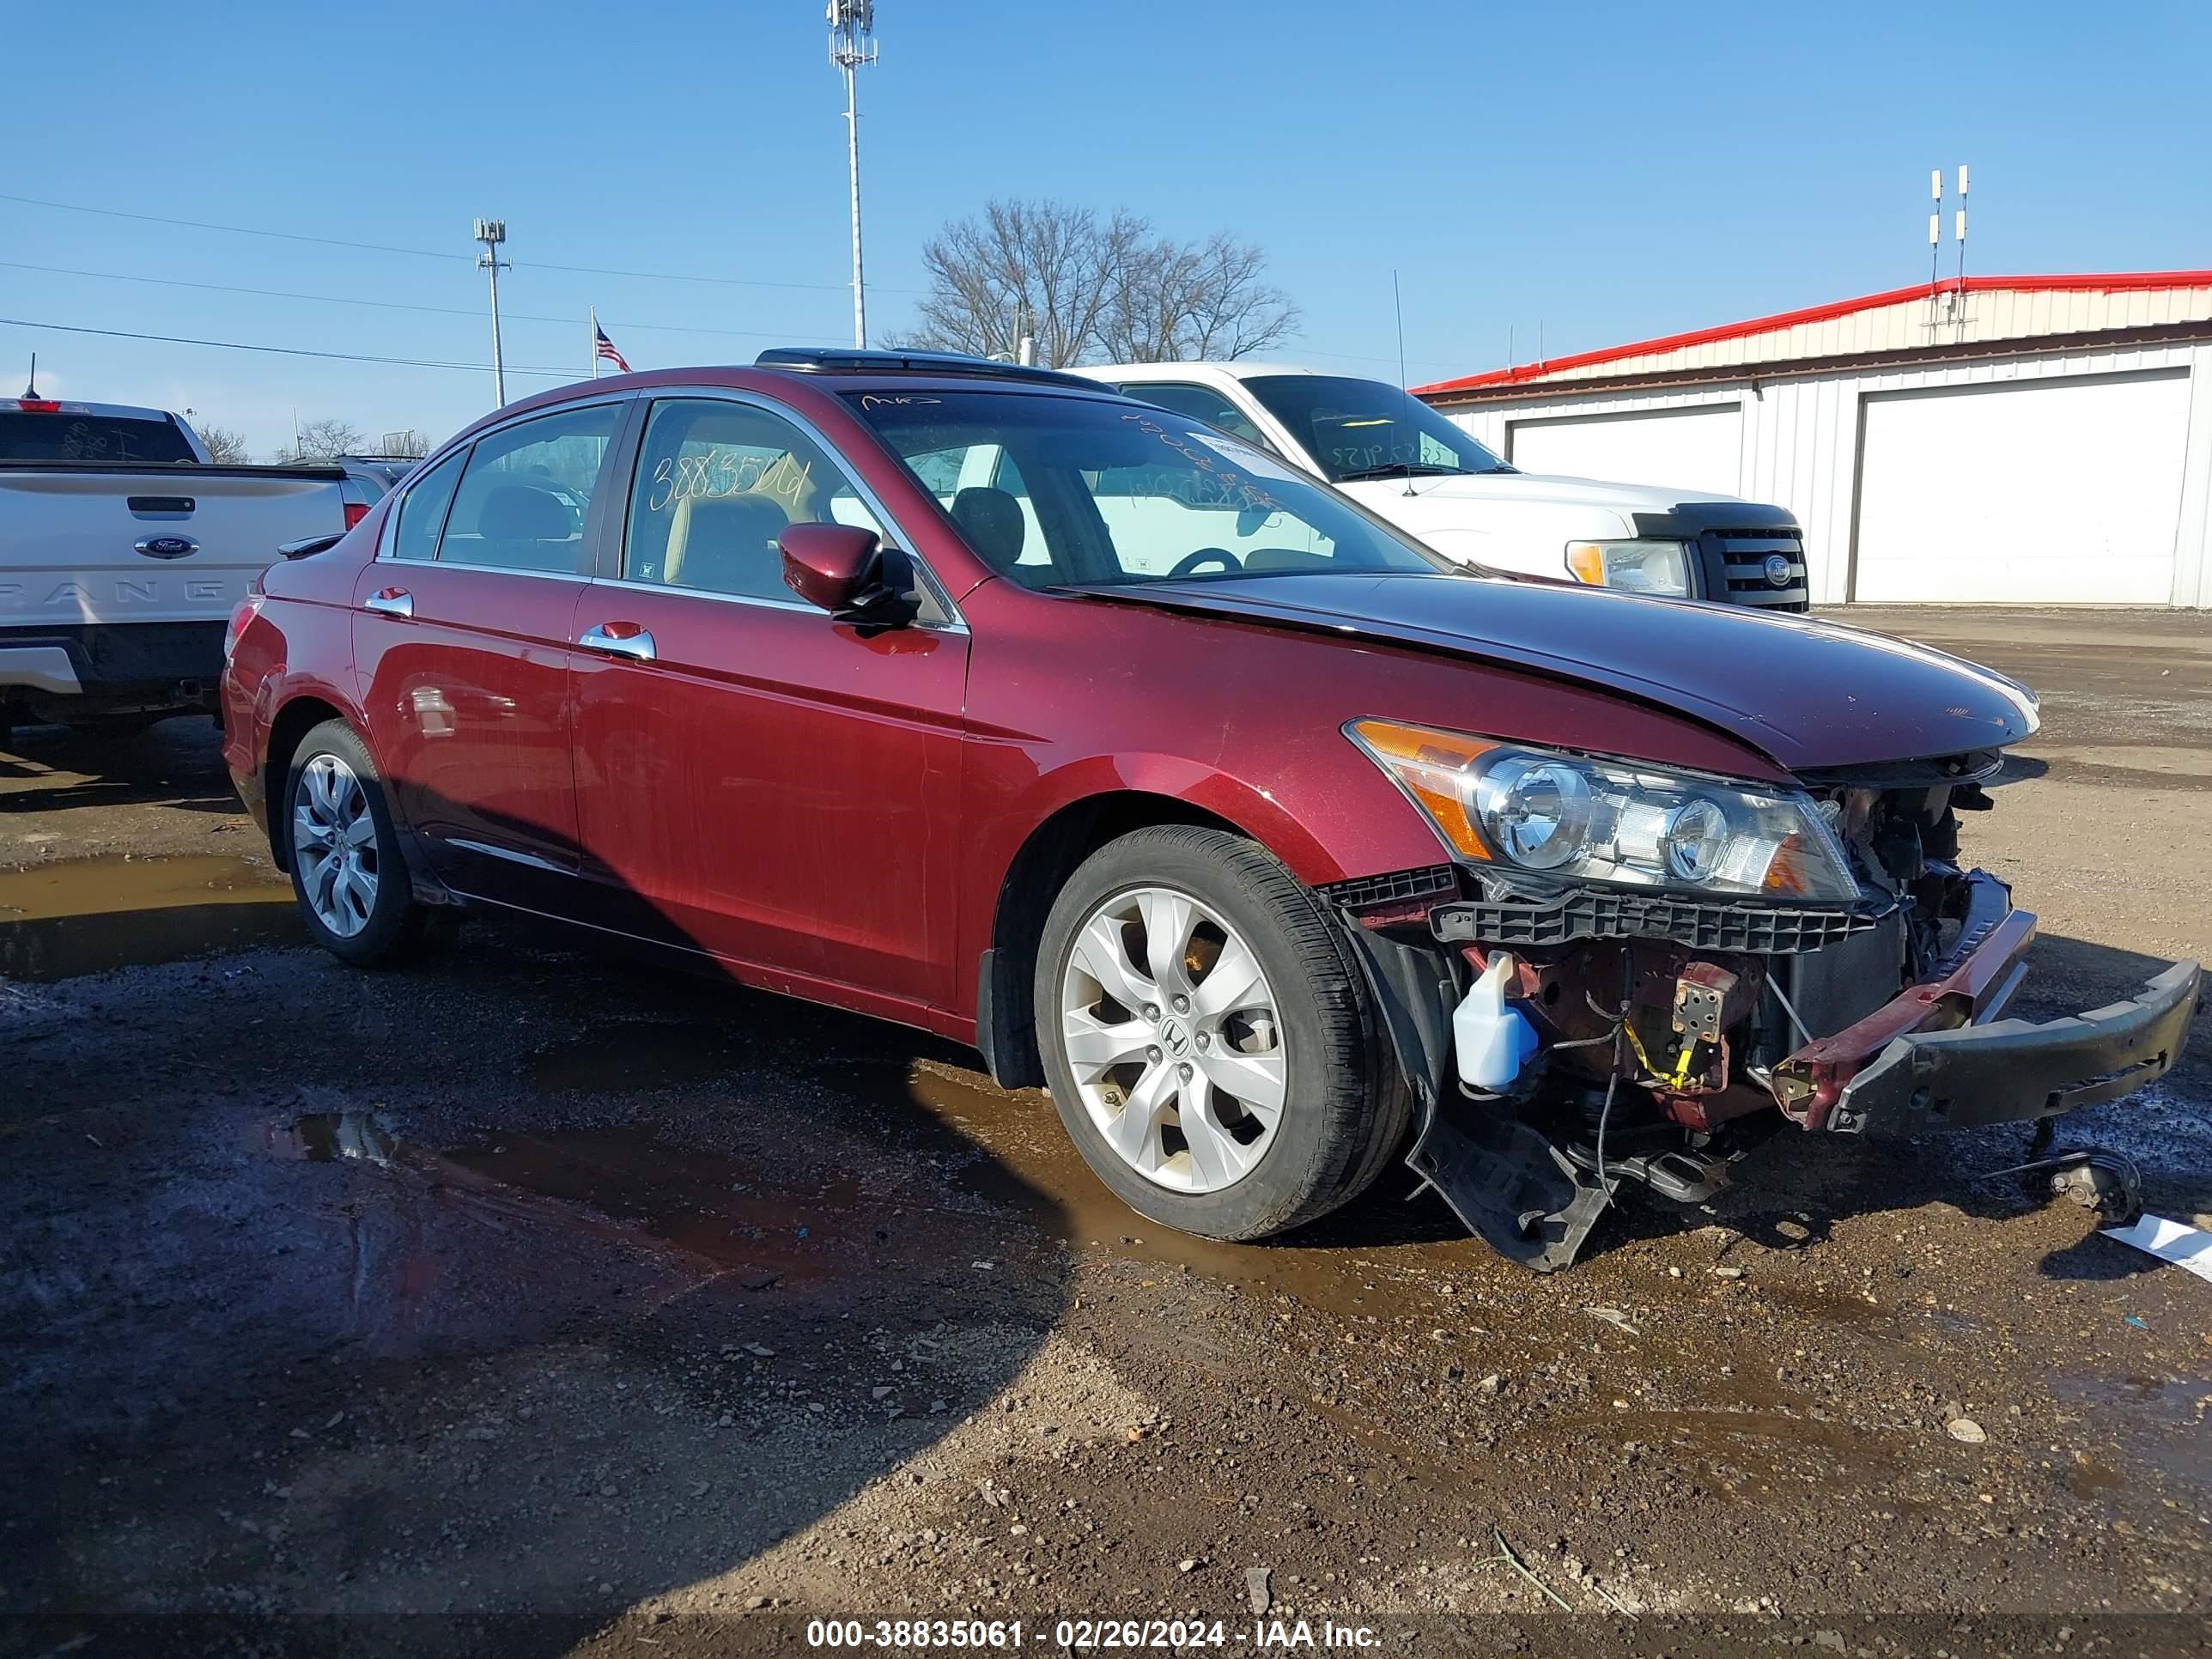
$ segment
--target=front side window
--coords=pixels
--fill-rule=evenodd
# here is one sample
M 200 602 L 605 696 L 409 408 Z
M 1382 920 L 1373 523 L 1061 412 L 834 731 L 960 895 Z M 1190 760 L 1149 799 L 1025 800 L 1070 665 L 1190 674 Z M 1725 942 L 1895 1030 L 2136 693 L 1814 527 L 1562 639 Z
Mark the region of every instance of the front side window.
M 1339 483 L 1373 478 L 1515 471 L 1505 462 L 1430 406 L 1388 383 L 1346 377 L 1300 374 L 1248 377 L 1243 385 L 1303 445 L 1329 480 Z
M 469 452 L 464 447 L 415 480 L 397 506 L 397 522 L 390 544 L 390 557 L 402 561 L 428 562 L 436 558 L 440 534 L 445 524 L 455 488 Z
M 1301 473 L 1252 446 L 1173 412 L 1108 398 L 950 390 L 922 398 L 851 393 L 847 400 L 942 504 L 969 546 L 991 568 L 1029 586 L 1089 586 L 1298 572 L 1430 572 L 1456 569 Z
M 794 523 L 836 522 L 886 534 L 839 465 L 794 424 L 762 408 L 725 400 L 673 399 L 655 403 L 648 418 L 631 495 L 624 543 L 623 576 L 628 580 L 739 597 L 791 600 L 793 595 L 783 580 L 778 538 Z
M 1228 432 L 1262 449 L 1270 447 L 1256 426 L 1221 392 L 1200 384 L 1175 382 L 1135 382 L 1119 387 L 1125 396 L 1188 416 Z
M 621 410 L 620 404 L 606 404 L 561 410 L 487 434 L 475 443 L 457 487 L 436 556 L 441 562 L 551 574 L 580 573 L 584 525 Z

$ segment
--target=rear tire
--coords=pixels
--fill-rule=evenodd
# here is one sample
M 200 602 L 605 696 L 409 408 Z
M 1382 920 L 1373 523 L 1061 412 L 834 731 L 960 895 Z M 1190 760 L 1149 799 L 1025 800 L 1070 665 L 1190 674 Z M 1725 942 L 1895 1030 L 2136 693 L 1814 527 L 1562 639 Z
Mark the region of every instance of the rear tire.
M 1324 907 L 1275 859 L 1252 842 L 1212 829 L 1170 824 L 1138 830 L 1106 845 L 1076 869 L 1053 903 L 1042 934 L 1035 986 L 1036 1028 L 1054 1105 L 1076 1146 L 1097 1176 L 1141 1215 L 1188 1233 L 1225 1241 L 1261 1238 L 1314 1220 L 1346 1202 L 1374 1181 L 1407 1128 L 1410 1106 L 1371 1027 L 1358 967 Z M 1153 934 L 1177 942 L 1155 951 Z
M 310 936 L 331 953 L 354 966 L 380 967 L 404 962 L 421 950 L 428 932 L 429 911 L 413 897 L 411 880 L 378 772 L 364 743 L 343 720 L 332 719 L 309 730 L 293 753 L 279 803 L 296 900 Z

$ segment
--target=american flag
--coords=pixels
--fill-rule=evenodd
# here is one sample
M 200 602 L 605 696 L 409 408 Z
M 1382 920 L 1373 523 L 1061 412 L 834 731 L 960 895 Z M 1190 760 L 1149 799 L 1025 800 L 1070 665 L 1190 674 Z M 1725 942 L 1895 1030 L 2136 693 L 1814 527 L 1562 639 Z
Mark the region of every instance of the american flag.
M 630 373 L 630 366 L 594 319 L 593 324 L 593 348 L 595 357 L 611 362 L 619 372 Z

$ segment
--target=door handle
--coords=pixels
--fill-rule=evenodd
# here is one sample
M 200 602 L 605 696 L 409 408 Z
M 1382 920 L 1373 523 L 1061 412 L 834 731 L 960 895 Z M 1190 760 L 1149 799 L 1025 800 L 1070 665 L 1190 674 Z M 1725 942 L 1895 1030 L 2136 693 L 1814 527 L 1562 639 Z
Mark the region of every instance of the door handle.
M 656 649 L 652 633 L 634 624 L 617 622 L 600 624 L 582 633 L 576 642 L 584 648 L 640 661 L 653 661 Z
M 370 596 L 363 601 L 364 609 L 396 617 L 411 618 L 414 610 L 411 594 L 406 590 L 396 587 L 386 587 Z

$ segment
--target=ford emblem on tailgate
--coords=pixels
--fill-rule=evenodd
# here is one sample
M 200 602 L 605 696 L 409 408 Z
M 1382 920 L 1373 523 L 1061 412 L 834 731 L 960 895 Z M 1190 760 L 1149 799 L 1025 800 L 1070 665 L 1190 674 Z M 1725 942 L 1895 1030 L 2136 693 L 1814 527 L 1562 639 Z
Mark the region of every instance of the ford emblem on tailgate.
M 195 539 L 187 536 L 167 535 L 149 537 L 137 541 L 135 545 L 136 551 L 143 556 L 155 559 L 172 560 L 185 557 L 198 551 L 200 544 Z
M 1763 567 L 1765 578 L 1773 587 L 1781 588 L 1790 586 L 1792 578 L 1791 562 L 1782 553 L 1771 553 L 1765 557 Z M 141 551 L 145 550 L 145 544 L 141 544 Z

